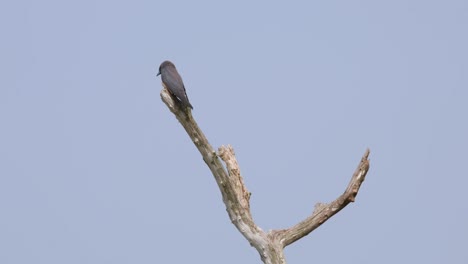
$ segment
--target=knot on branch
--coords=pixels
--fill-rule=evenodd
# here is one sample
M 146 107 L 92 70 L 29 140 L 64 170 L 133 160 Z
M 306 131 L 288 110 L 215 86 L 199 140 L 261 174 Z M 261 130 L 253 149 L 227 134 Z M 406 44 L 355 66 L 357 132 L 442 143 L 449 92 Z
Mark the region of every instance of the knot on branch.
M 312 216 L 313 215 L 319 214 L 317 213 L 324 209 L 327 208 L 327 205 L 328 204 L 319 202 L 315 204 L 313 212 Z

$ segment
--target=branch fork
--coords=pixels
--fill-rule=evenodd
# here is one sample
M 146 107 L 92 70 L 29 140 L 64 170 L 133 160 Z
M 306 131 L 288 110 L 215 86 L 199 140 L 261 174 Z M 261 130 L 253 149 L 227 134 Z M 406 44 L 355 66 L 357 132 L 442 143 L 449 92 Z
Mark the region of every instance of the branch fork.
M 163 89 L 161 93 L 161 99 L 182 125 L 196 146 L 213 175 L 221 192 L 225 206 L 231 221 L 239 231 L 259 253 L 262 260 L 265 264 L 285 264 L 284 248 L 307 235 L 345 207 L 350 203 L 354 202 L 361 185 L 364 181 L 370 166 L 369 159 L 370 149 L 366 150 L 346 189 L 343 194 L 330 203 L 317 203 L 312 214 L 301 222 L 287 229 L 272 230 L 267 233 L 255 224 L 250 211 L 250 193 L 244 183 L 233 147 L 229 145 L 219 147 L 218 152 L 214 150 L 195 121 L 189 109 L 181 109 L 167 90 Z M 222 164 L 221 160 L 225 163 L 226 169 Z

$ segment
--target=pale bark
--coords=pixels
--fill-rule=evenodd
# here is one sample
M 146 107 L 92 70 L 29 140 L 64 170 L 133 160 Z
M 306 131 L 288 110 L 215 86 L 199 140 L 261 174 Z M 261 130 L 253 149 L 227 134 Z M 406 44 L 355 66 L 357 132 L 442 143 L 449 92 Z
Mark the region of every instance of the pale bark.
M 166 89 L 161 90 L 161 97 L 163 101 L 180 122 L 201 154 L 205 162 L 211 171 L 217 183 L 222 195 L 223 201 L 231 221 L 239 231 L 259 253 L 262 260 L 265 264 L 282 264 L 286 263 L 283 249 L 303 237 L 307 235 L 322 224 L 348 204 L 354 201 L 361 185 L 364 180 L 369 168 L 369 162 L 368 158 L 370 151 L 366 150 L 344 193 L 331 203 L 327 204 L 318 203 L 310 217 L 287 229 L 275 230 L 265 232 L 259 227 L 254 222 L 251 214 L 249 201 L 250 195 L 243 181 L 233 148 L 230 146 L 221 146 L 217 153 L 212 147 L 195 121 L 191 113 L 190 109 L 182 110 L 179 104 L 175 102 Z M 221 159 L 227 167 L 225 168 L 222 163 Z

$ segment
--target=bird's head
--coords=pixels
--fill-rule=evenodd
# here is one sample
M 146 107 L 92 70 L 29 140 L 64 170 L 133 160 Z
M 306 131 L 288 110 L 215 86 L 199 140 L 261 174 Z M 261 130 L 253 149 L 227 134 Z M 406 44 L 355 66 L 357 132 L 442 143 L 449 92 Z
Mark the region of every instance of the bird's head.
M 162 70 L 167 67 L 174 67 L 175 69 L 175 65 L 170 61 L 166 60 L 167 61 L 162 62 L 159 68 L 159 73 L 158 71 L 157 76 L 159 76 L 160 75 Z

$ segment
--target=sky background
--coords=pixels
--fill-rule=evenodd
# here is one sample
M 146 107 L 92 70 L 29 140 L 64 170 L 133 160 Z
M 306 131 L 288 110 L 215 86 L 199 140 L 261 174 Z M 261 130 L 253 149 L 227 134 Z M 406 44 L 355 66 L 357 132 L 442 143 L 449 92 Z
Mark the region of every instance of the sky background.
M 261 263 L 260 257 L 230 222 L 214 178 L 182 127 L 160 99 L 161 80 L 155 76 L 161 62 L 168 59 L 174 62 L 183 78 L 196 120 L 214 147 L 229 143 L 234 147 L 247 188 L 252 192 L 251 207 L 255 221 L 264 230 L 290 227 L 311 214 L 316 202 L 330 202 L 343 192 L 365 149 L 371 148 L 371 168 L 355 201 L 311 234 L 286 248 L 287 263 L 468 263 L 468 205 L 466 201 L 468 178 L 468 1 L 60 1 L 41 1 L 2 1 L 0 5 L 0 264 L 161 263 Z

